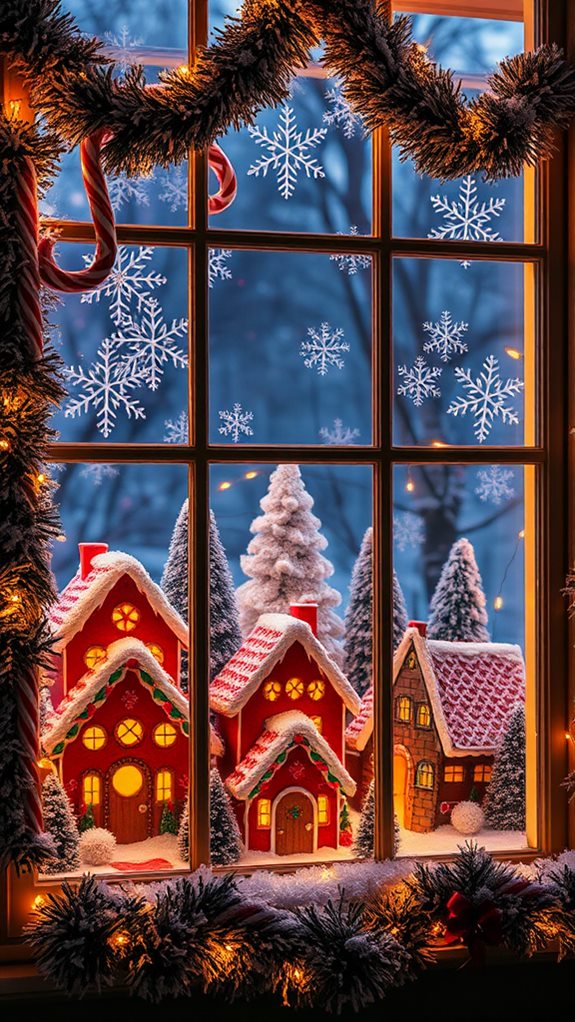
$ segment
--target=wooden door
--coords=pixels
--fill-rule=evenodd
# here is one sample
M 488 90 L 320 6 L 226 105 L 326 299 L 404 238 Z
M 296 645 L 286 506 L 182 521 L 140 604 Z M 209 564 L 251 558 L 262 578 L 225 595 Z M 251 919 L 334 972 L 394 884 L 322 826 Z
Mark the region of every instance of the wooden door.
M 143 762 L 131 760 L 118 760 L 109 771 L 107 781 L 107 795 L 109 828 L 116 837 L 118 844 L 127 844 L 141 841 L 151 836 L 152 814 L 150 772 Z
M 407 760 L 404 755 L 396 754 L 393 761 L 394 797 L 394 810 L 400 827 L 405 827 L 405 806 L 407 779 Z
M 275 850 L 277 855 L 285 855 L 299 853 L 311 853 L 314 849 L 314 815 L 313 804 L 309 796 L 304 791 L 290 791 L 280 798 L 276 806 L 275 827 Z

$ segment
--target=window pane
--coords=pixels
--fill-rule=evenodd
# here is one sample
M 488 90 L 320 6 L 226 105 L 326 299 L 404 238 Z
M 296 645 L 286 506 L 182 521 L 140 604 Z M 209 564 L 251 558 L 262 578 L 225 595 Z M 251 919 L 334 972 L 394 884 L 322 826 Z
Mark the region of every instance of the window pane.
M 143 54 L 155 49 L 166 48 L 181 51 L 187 51 L 187 0 L 154 0 L 153 5 L 146 0 L 116 0 L 111 4 L 98 4 L 88 0 L 68 0 L 67 9 L 77 20 L 82 31 L 99 36 L 108 45 L 121 51 L 120 60 L 128 58 L 129 62 L 144 63 Z
M 352 270 L 349 256 L 302 253 L 214 250 L 211 255 L 212 270 L 210 298 L 210 439 L 214 443 L 368 444 L 371 439 L 371 260 L 364 257 Z
M 393 266 L 394 305 L 393 314 L 394 369 L 394 440 L 401 445 L 517 445 L 534 443 L 533 268 L 528 264 L 473 261 L 467 270 L 456 260 L 395 259 Z

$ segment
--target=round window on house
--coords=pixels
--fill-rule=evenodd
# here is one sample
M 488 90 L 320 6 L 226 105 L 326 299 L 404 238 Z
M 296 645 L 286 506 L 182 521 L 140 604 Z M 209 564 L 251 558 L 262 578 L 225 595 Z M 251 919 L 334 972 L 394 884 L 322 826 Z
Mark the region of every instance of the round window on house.
M 95 645 L 88 648 L 84 654 L 84 662 L 88 669 L 92 670 L 106 659 L 107 654 L 106 647 Z
M 294 677 L 287 680 L 285 689 L 286 693 L 290 699 L 295 700 L 299 699 L 303 695 L 304 689 L 304 682 L 299 677 Z
M 119 631 L 128 633 L 135 629 L 140 619 L 140 613 L 136 607 L 129 603 L 123 603 L 114 608 L 112 615 L 112 621 Z
M 107 736 L 104 728 L 100 726 L 89 726 L 83 731 L 82 738 L 83 744 L 88 750 L 97 751 L 105 745 Z
M 272 702 L 276 701 L 281 696 L 281 686 L 279 682 L 275 681 L 269 681 L 265 683 L 263 690 L 264 698 Z
M 156 726 L 153 731 L 153 739 L 156 745 L 164 748 L 173 745 L 176 740 L 177 734 L 175 727 L 167 722 Z
M 325 682 L 321 679 L 314 679 L 308 684 L 307 691 L 311 699 L 315 701 L 322 699 L 325 693 Z
M 164 653 L 161 647 L 154 643 L 147 643 L 147 648 L 152 654 L 161 666 L 164 662 Z
M 123 745 L 129 747 L 137 745 L 142 740 L 143 734 L 143 726 L 139 721 L 132 718 L 125 718 L 117 724 L 115 732 L 117 740 Z
M 117 769 L 113 775 L 112 782 L 114 789 L 120 796 L 129 797 L 136 795 L 141 789 L 144 780 L 143 775 L 139 768 L 133 764 L 124 764 Z

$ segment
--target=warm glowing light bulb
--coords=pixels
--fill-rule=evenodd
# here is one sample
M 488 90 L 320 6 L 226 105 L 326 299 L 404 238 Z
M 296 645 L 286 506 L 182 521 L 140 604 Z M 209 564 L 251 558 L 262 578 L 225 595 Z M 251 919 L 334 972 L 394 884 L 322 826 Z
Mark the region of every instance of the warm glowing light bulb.
M 521 529 L 518 534 L 518 538 L 520 539 L 524 539 L 525 537 L 525 529 Z
M 39 473 L 37 477 L 37 480 L 39 484 L 43 484 L 46 480 L 46 475 L 43 473 Z
M 13 99 L 8 102 L 8 115 L 9 119 L 18 119 L 20 115 L 22 101 L 18 99 Z
M 32 906 L 33 910 L 37 910 L 41 908 L 46 904 L 46 900 L 44 896 L 39 894 L 34 899 Z
M 17 594 L 13 594 L 10 598 L 10 602 L 17 604 L 17 603 L 21 602 L 21 596 Z
M 565 732 L 565 739 L 569 741 L 570 740 L 572 740 L 572 737 L 570 733 L 569 732 Z
M 225 491 L 232 487 L 232 483 L 228 481 L 223 481 L 225 482 L 220 483 L 218 487 L 219 491 Z
M 449 446 L 449 445 L 443 442 L 438 440 L 434 440 L 431 445 L 432 447 L 437 448 L 445 448 Z
M 410 477 L 406 483 L 405 490 L 410 493 L 412 493 L 415 489 L 415 485 L 412 479 Z
M 65 542 L 66 540 L 66 536 L 63 534 L 61 534 L 56 537 L 56 541 L 61 542 Z
M 503 596 L 499 595 L 495 597 L 493 606 L 496 611 L 499 611 L 503 606 Z
M 10 446 L 9 440 L 3 439 L 1 440 L 0 441 L 0 449 L 5 451 L 9 450 Z
M 510 357 L 515 360 L 520 360 L 523 358 L 523 354 L 519 350 L 509 346 L 506 346 L 504 349 L 505 353 Z
M 186 78 L 190 76 L 190 69 L 188 65 L 184 64 L 177 67 L 177 71 L 181 76 Z
M 244 477 L 246 480 L 250 480 L 258 476 L 258 472 L 254 470 L 253 470 L 246 472 Z

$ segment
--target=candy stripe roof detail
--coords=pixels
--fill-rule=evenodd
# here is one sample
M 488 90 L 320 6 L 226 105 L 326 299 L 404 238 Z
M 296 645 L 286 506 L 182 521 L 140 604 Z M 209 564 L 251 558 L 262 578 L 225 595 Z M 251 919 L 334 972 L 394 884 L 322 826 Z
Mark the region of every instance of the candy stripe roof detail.
M 346 742 L 349 747 L 359 751 L 363 751 L 372 733 L 373 727 L 373 684 L 371 684 L 364 694 L 359 712 L 350 722 L 345 732 Z
M 358 695 L 316 637 L 307 623 L 288 614 L 265 614 L 260 616 L 255 627 L 232 658 L 210 685 L 210 701 L 212 709 L 230 717 L 236 716 L 262 682 L 295 642 L 299 642 L 310 659 L 314 660 L 322 672 L 331 683 L 349 710 L 355 714 L 359 711 L 360 703 Z

